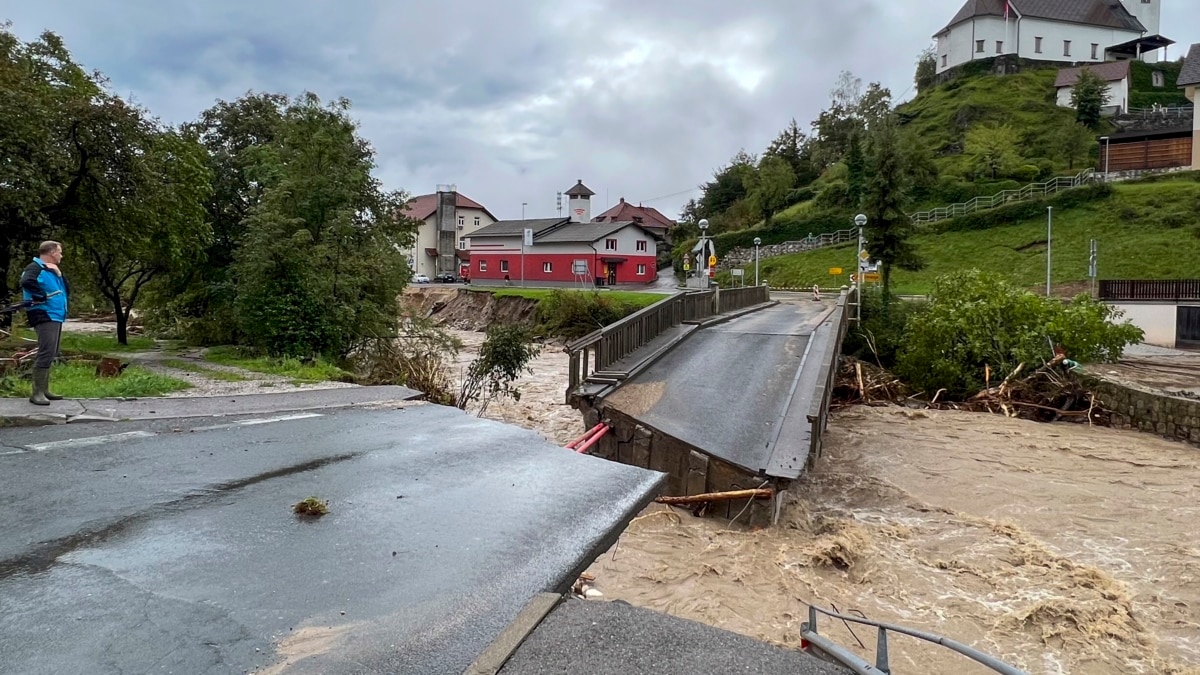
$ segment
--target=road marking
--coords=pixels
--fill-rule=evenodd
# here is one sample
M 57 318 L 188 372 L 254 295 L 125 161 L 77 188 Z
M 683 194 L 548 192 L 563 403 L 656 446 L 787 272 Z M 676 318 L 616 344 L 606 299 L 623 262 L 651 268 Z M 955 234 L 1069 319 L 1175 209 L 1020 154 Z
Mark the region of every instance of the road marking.
M 192 431 L 203 431 L 236 428 L 234 427 L 257 425 L 278 422 L 320 417 L 324 415 L 317 413 L 298 413 L 300 414 L 287 415 L 268 418 L 258 418 L 223 424 L 192 428 Z
M 151 437 L 157 434 L 147 431 L 132 431 L 121 433 L 83 438 L 72 439 L 36 444 L 26 445 L 26 449 L 35 452 L 42 452 L 67 448 L 84 447 L 137 438 Z

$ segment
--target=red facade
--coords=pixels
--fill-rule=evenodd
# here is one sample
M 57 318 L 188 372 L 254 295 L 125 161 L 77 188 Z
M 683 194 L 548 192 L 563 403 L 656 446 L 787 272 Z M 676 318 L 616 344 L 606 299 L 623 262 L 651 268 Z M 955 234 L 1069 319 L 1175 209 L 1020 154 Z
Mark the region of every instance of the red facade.
M 603 277 L 603 285 L 634 284 L 647 284 L 654 281 L 657 275 L 656 260 L 654 253 L 637 255 L 617 254 L 607 254 L 602 250 L 596 252 L 587 246 L 583 252 L 569 253 L 551 253 L 539 252 L 536 247 L 526 250 L 523 256 L 519 249 L 482 250 L 473 246 L 470 267 L 470 277 L 473 282 L 494 283 L 504 283 L 506 273 L 512 283 L 519 283 L 522 278 L 522 259 L 524 270 L 524 281 L 529 285 L 548 284 L 570 284 L 578 280 L 573 271 L 573 262 L 586 259 L 591 282 Z

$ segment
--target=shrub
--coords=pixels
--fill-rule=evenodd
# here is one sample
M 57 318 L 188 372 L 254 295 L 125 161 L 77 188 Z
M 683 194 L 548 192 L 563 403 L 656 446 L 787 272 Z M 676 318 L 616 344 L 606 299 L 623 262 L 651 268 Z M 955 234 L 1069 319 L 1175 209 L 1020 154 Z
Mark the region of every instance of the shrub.
M 559 336 L 571 339 L 580 337 L 614 322 L 637 310 L 631 305 L 618 301 L 607 295 L 599 292 L 588 292 L 553 290 L 549 296 L 538 303 L 538 311 L 539 330 L 546 334 Z
M 843 345 L 843 353 L 867 361 L 874 362 L 885 368 L 894 368 L 900 350 L 906 339 L 906 326 L 912 318 L 920 315 L 928 306 L 928 302 L 894 299 L 884 304 L 881 289 L 868 289 L 863 293 L 862 322 L 853 326 L 848 332 Z
M 991 368 L 993 382 L 1001 380 L 1022 363 L 1032 369 L 1053 358 L 1052 345 L 1062 347 L 1068 358 L 1081 362 L 1116 361 L 1126 345 L 1141 341 L 1143 332 L 1128 322 L 1115 324 L 1121 313 L 1082 294 L 1070 302 L 1034 295 L 999 276 L 973 269 L 939 277 L 935 282 L 929 308 L 907 322 L 906 343 L 899 352 L 896 373 L 915 388 L 931 396 L 942 389 L 949 398 L 962 399 L 985 387 L 985 368 Z
M 520 325 L 495 325 L 488 329 L 486 338 L 481 346 L 479 355 L 470 365 L 460 385 L 457 406 L 464 410 L 473 403 L 479 403 L 478 416 L 482 417 L 490 403 L 498 397 L 505 397 L 520 401 L 520 392 L 513 384 L 524 373 L 533 373 L 527 364 L 538 355 L 540 349 L 533 344 L 528 329 Z
M 837 180 L 828 183 L 824 186 L 816 197 L 815 205 L 819 207 L 828 208 L 846 207 L 850 202 L 849 184 L 845 181 Z
M 455 389 L 448 375 L 449 365 L 461 348 L 461 342 L 426 319 L 406 317 L 400 322 L 398 336 L 378 336 L 368 341 L 350 357 L 350 362 L 361 384 L 374 385 L 402 385 L 425 393 L 428 401 L 443 405 L 453 405 L 455 401 Z
M 1040 171 L 1038 165 L 1027 164 L 1017 168 L 1011 173 L 1011 177 L 1015 180 L 1022 183 L 1030 183 L 1034 182 L 1038 179 Z

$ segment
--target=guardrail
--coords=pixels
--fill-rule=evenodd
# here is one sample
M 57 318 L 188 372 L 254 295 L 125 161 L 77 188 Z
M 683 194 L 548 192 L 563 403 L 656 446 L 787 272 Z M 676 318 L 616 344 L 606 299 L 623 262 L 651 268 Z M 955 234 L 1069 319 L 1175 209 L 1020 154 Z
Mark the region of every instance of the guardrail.
M 568 404 L 572 392 L 594 373 L 603 373 L 613 364 L 628 356 L 672 328 L 686 322 L 702 321 L 717 314 L 743 309 L 769 300 L 769 288 L 765 285 L 732 289 L 690 291 L 668 297 L 620 320 L 567 344 L 564 349 L 569 355 L 569 381 L 566 394 Z
M 860 617 L 845 615 L 808 605 L 808 621 L 801 625 L 802 649 L 827 658 L 848 668 L 859 675 L 888 675 L 892 673 L 889 662 L 888 647 L 888 631 L 905 635 L 950 649 L 1002 675 L 1029 675 L 1027 672 L 1010 665 L 992 656 L 940 635 L 892 624 L 873 621 Z M 874 665 L 817 632 L 817 613 L 839 620 L 877 628 L 877 638 L 876 657 Z
M 834 310 L 818 330 L 828 330 L 831 334 L 832 345 L 829 351 L 831 356 L 822 362 L 807 418 L 811 425 L 810 440 L 809 462 L 815 462 L 821 455 L 823 444 L 823 435 L 827 428 L 829 406 L 837 374 L 841 347 L 849 325 L 847 309 L 851 304 L 851 299 L 857 303 L 858 287 L 852 287 L 840 294 Z
M 1200 280 L 1100 280 L 1099 285 L 1099 299 L 1109 301 L 1156 301 L 1200 300 Z
M 977 211 L 988 210 L 1012 202 L 1038 198 L 1064 190 L 1071 189 L 1093 182 L 1095 175 L 1095 169 L 1087 169 L 1072 177 L 1059 177 L 1043 183 L 1033 183 L 1016 190 L 1005 190 L 987 197 L 977 197 L 969 201 L 910 214 L 913 223 L 918 225 L 932 223 L 969 214 Z

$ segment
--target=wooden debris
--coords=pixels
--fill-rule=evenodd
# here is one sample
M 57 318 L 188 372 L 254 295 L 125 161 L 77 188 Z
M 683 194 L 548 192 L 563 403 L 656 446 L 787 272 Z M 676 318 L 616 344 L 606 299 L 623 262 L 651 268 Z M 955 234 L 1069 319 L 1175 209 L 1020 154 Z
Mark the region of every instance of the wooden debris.
M 749 489 L 712 493 L 705 493 L 696 495 L 659 497 L 654 502 L 671 505 L 687 505 L 718 501 L 727 501 L 743 499 L 765 499 L 774 497 L 774 489 Z

